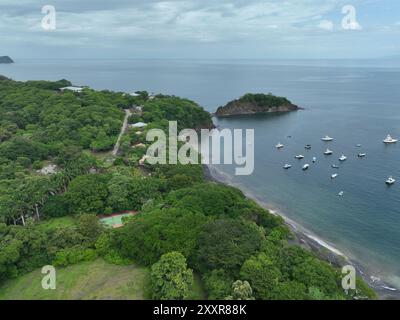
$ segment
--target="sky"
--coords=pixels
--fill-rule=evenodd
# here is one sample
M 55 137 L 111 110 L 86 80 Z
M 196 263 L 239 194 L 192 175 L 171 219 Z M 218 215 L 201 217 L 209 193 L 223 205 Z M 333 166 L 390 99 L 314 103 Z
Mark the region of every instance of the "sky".
M 0 55 L 9 55 L 15 58 L 103 58 L 212 59 L 311 59 L 400 57 L 400 1 L 396 0 L 175 0 L 168 1 L 143 0 L 0 0 Z M 55 26 L 49 31 L 49 11 L 43 9 L 47 4 L 55 8 Z

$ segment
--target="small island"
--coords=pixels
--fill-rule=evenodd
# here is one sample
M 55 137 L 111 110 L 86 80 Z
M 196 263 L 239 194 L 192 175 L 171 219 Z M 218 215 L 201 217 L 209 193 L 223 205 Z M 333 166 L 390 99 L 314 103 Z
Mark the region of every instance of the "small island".
M 10 64 L 15 62 L 8 56 L 0 56 L 0 64 Z
M 284 112 L 295 111 L 301 109 L 296 105 L 292 104 L 287 98 L 275 96 L 271 93 L 267 94 L 249 94 L 251 93 L 245 95 L 240 98 L 230 102 L 225 106 L 218 108 L 215 114 L 218 117 L 225 117 L 241 115 L 245 115 L 265 113 L 280 112 Z

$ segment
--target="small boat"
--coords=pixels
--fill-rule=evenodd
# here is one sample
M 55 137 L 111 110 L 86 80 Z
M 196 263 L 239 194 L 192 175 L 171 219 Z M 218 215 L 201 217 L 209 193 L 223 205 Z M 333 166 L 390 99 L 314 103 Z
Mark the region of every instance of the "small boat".
M 389 185 L 393 185 L 396 181 L 391 175 L 386 181 L 386 184 Z
M 296 155 L 295 158 L 300 160 L 304 158 L 304 156 L 302 155 Z
M 331 179 L 334 179 L 338 177 L 338 174 L 336 173 L 331 175 Z
M 334 165 L 333 163 L 332 168 L 337 169 L 339 169 L 339 166 L 335 164 Z
M 305 147 L 305 149 L 310 150 L 311 149 L 311 145 L 309 144 L 308 143 Z
M 334 152 L 328 149 L 324 152 L 324 155 L 332 155 L 333 153 Z
M 317 160 L 317 158 L 315 157 L 313 157 L 312 161 L 314 164 Z
M 387 137 L 382 141 L 386 144 L 390 144 L 397 143 L 398 141 L 398 139 L 395 139 L 390 136 L 392 135 L 387 135 Z
M 362 158 L 366 156 L 366 153 L 359 153 L 358 156 L 360 158 Z
M 361 144 L 357 144 L 356 147 L 360 148 L 362 145 Z
M 280 143 L 279 142 L 276 146 L 277 149 L 280 149 L 284 147 L 284 145 Z
M 302 169 L 304 171 L 308 170 L 310 165 L 309 164 L 305 164 Z
M 285 164 L 283 168 L 286 169 L 286 170 L 291 168 L 293 166 L 289 164 Z
M 326 136 L 324 137 L 320 140 L 327 142 L 333 141 L 333 138 L 329 137 L 330 136 Z
M 344 155 L 343 155 L 339 158 L 339 162 L 340 160 L 342 162 L 347 160 L 347 157 Z
M 338 195 L 342 197 L 344 195 L 344 191 L 340 191 Z

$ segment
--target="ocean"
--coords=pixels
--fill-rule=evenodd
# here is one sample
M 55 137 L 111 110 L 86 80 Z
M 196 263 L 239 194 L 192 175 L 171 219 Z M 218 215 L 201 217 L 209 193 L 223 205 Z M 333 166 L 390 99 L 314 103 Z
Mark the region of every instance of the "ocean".
M 261 92 L 284 96 L 305 110 L 275 115 L 263 115 L 215 119 L 215 123 L 222 128 L 255 129 L 255 172 L 249 176 L 234 176 L 234 166 L 220 165 L 215 168 L 230 181 L 274 209 L 280 212 L 364 267 L 373 280 L 382 279 L 391 287 L 400 288 L 400 145 L 383 145 L 382 140 L 389 134 L 400 139 L 400 64 L 394 61 L 333 61 L 195 60 L 16 60 L 16 64 L 0 66 L 0 73 L 16 80 L 44 79 L 49 80 L 69 79 L 76 85 L 87 85 L 96 89 L 108 89 L 127 92 L 142 90 L 157 93 L 173 94 L 194 100 L 213 113 L 218 107 L 248 92 Z M 340 165 L 340 169 L 333 169 L 331 164 L 339 164 L 338 158 L 344 153 L 349 159 Z M 389 187 L 384 182 L 391 175 L 398 179 L 398 184 Z M 324 143 L 320 138 L 326 135 L 333 137 L 334 142 Z M 322 155 L 327 146 L 335 153 L 329 157 Z M 300 169 L 306 162 L 311 164 L 310 170 L 304 172 Z M 294 156 L 300 153 L 306 157 L 303 161 L 295 160 Z M 286 147 L 278 151 L 274 146 L 280 141 Z M 287 162 L 294 166 L 289 171 L 281 168 Z M 340 175 L 333 181 L 330 175 L 335 172 Z M 367 154 L 365 158 L 356 157 L 361 151 Z M 305 150 L 305 144 L 311 144 L 311 150 Z M 314 165 L 311 160 L 314 155 L 318 159 Z M 338 196 L 339 191 L 345 192 L 342 197 Z

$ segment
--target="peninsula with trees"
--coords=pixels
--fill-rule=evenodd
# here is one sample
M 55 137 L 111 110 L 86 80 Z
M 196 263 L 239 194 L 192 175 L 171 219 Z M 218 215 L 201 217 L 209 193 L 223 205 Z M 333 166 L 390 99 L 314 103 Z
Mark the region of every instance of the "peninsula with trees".
M 295 105 L 285 97 L 276 96 L 270 93 L 268 94 L 254 94 L 248 93 L 238 99 L 234 100 L 230 102 L 226 105 L 218 108 L 215 114 L 218 117 L 225 117 L 242 115 L 261 114 L 266 113 L 295 111 L 301 109 L 296 105 Z

